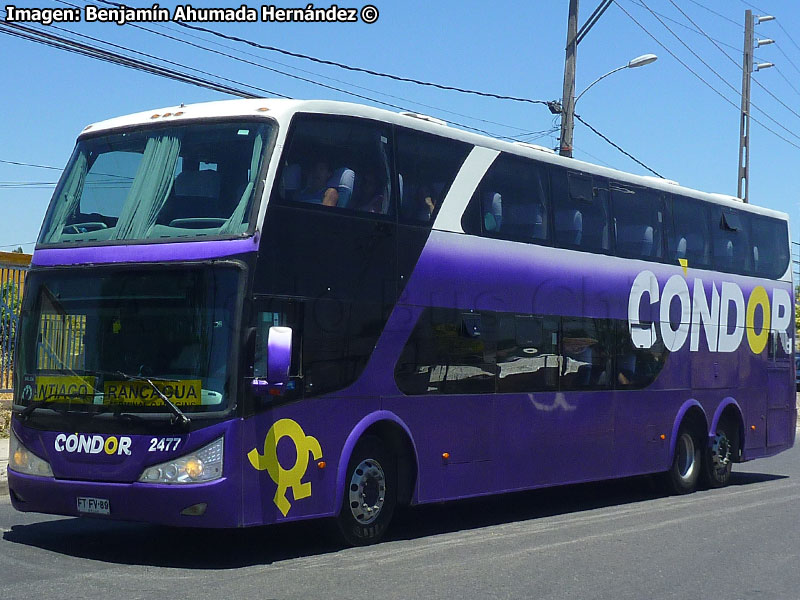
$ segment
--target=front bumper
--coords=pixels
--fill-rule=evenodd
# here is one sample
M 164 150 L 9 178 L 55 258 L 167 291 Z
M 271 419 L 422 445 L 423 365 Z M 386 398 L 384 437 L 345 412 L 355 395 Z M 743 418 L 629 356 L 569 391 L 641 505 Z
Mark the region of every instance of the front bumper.
M 233 481 L 224 477 L 209 483 L 178 485 L 167 485 L 136 483 L 110 483 L 64 480 L 26 475 L 9 470 L 9 492 L 12 504 L 18 511 L 35 512 L 73 516 L 86 516 L 114 520 L 136 521 L 183 527 L 224 528 L 238 527 L 242 525 L 240 500 L 242 491 L 231 489 L 236 485 Z M 77 509 L 78 497 L 102 498 L 110 501 L 110 515 L 80 513 Z M 206 507 L 202 515 L 192 516 L 181 514 L 186 509 L 205 502 Z

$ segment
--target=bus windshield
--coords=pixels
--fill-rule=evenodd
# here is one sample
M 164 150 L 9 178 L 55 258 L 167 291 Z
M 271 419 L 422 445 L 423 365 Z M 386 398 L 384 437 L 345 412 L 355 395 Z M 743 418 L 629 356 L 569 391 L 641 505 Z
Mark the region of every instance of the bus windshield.
M 230 237 L 247 233 L 250 228 L 257 188 L 266 162 L 263 158 L 270 146 L 276 127 L 267 122 L 217 122 L 144 129 L 105 134 L 80 139 L 52 199 L 39 240 L 40 245 L 65 244 L 75 245 L 137 240 L 147 241 L 193 239 L 211 236 Z
M 80 411 L 104 411 L 99 406 L 131 412 L 169 412 L 158 390 L 184 412 L 209 412 L 227 409 L 231 382 L 229 364 L 234 336 L 239 274 L 237 268 L 162 269 L 157 270 L 105 269 L 91 273 L 42 272 L 30 274 L 26 284 L 18 368 L 15 374 L 22 404 L 36 403 Z

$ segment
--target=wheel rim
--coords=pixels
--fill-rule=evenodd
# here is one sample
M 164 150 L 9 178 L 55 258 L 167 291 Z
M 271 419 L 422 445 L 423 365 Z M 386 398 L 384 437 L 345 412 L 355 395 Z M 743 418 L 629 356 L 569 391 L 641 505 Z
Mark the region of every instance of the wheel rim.
M 384 505 L 386 484 L 384 471 L 380 464 L 374 459 L 365 459 L 354 469 L 349 488 L 349 503 L 351 512 L 355 520 L 362 524 L 370 524 L 377 519 Z
M 712 443 L 711 448 L 712 463 L 714 470 L 718 473 L 724 474 L 727 470 L 731 463 L 731 459 L 732 451 L 730 441 L 724 432 L 719 432 L 715 437 Z
M 691 435 L 687 433 L 683 433 L 678 440 L 677 457 L 678 475 L 684 481 L 688 481 L 692 479 L 696 466 L 696 457 L 694 441 Z

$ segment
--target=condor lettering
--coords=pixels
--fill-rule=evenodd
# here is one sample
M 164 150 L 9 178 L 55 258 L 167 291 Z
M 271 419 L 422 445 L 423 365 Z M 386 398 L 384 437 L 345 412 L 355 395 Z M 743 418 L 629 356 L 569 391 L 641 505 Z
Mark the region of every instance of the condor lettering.
M 54 448 L 56 452 L 76 453 L 87 454 L 97 454 L 104 453 L 108 455 L 131 455 L 130 449 L 132 441 L 130 437 L 122 436 L 118 438 L 115 436 L 110 436 L 106 438 L 100 435 L 92 435 L 74 434 L 68 435 L 63 433 L 56 436 L 54 444 Z
M 766 347 L 770 331 L 776 332 L 788 354 L 791 342 L 787 332 L 792 322 L 791 297 L 787 289 L 773 288 L 771 297 L 763 286 L 754 287 L 746 300 L 740 286 L 731 282 L 722 282 L 719 287 L 712 282 L 709 287 L 710 297 L 703 279 L 693 278 L 691 294 L 686 278 L 675 274 L 667 280 L 662 290 L 654 273 L 646 270 L 639 273 L 634 281 L 629 295 L 628 312 L 629 329 L 634 346 L 641 348 L 650 348 L 660 334 L 666 349 L 672 352 L 680 350 L 688 339 L 690 351 L 698 351 L 700 347 L 700 331 L 704 332 L 708 350 L 712 352 L 734 352 L 739 348 L 746 334 L 747 343 L 753 354 L 760 354 Z M 640 308 L 644 302 L 657 307 L 658 319 L 644 320 L 640 319 Z M 679 317 L 677 321 L 669 319 L 675 303 Z

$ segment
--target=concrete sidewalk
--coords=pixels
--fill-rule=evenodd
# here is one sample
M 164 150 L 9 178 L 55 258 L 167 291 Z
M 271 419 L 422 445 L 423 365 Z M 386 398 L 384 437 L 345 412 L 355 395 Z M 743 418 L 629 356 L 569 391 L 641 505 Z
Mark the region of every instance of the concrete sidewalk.
M 7 494 L 8 487 L 7 478 L 7 468 L 9 453 L 9 438 L 2 438 L 0 441 L 0 494 L 4 495 Z

